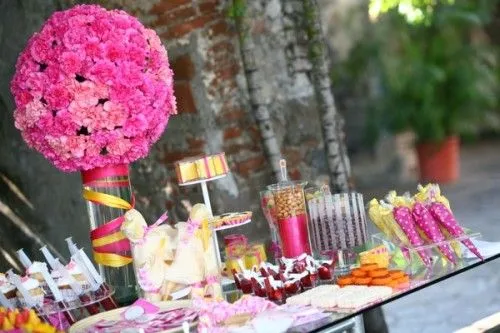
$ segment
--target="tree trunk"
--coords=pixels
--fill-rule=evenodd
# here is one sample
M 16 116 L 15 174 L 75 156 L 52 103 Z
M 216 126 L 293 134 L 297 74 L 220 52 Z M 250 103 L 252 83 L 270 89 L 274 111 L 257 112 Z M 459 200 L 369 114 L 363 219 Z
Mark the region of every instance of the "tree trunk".
M 308 39 L 308 44 L 309 56 L 312 66 L 312 80 L 319 108 L 325 150 L 330 178 L 331 189 L 336 192 L 345 192 L 350 190 L 351 173 L 349 160 L 344 142 L 343 121 L 336 108 L 331 85 L 325 42 L 322 32 L 320 18 L 316 0 L 302 0 L 303 22 Z
M 279 162 L 281 158 L 281 151 L 273 128 L 267 101 L 265 99 L 262 86 L 263 78 L 255 57 L 254 44 L 249 32 L 249 28 L 248 19 L 243 11 L 246 5 L 244 0 L 233 0 L 233 16 L 238 34 L 239 40 L 240 51 L 249 93 L 251 110 L 260 131 L 265 154 L 271 166 L 276 179 L 280 180 L 280 171 Z

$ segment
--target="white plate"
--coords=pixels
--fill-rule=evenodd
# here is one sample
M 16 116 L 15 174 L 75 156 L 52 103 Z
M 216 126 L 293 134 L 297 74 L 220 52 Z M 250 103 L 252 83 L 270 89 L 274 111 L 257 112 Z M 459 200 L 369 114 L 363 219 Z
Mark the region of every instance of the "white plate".
M 82 333 L 87 331 L 89 327 L 93 326 L 97 322 L 101 320 L 113 321 L 116 320 L 121 320 L 120 315 L 125 309 L 125 307 L 101 313 L 84 319 L 79 321 L 70 327 L 69 333 Z M 160 311 L 168 310 L 178 308 L 188 308 L 192 306 L 192 300 L 177 300 L 179 301 L 174 301 L 155 303 L 160 309 Z M 173 333 L 182 332 L 182 325 L 177 328 L 169 329 L 161 332 L 164 333 Z M 192 327 L 196 325 L 196 321 L 190 325 Z

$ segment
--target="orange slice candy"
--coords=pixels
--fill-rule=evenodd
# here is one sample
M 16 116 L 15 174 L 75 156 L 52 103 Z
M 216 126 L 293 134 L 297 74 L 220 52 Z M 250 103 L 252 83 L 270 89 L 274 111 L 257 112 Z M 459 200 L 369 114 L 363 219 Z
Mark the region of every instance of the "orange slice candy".
M 392 281 L 392 279 L 388 276 L 384 277 L 381 277 L 373 278 L 370 284 L 376 286 L 388 286 Z
M 354 279 L 352 276 L 348 275 L 340 277 L 337 278 L 337 284 L 341 287 L 349 285 L 351 285 L 354 283 Z
M 390 287 L 394 289 L 398 287 L 399 285 L 400 284 L 396 281 L 395 280 L 391 280 L 391 282 L 389 282 L 386 286 Z
M 405 272 L 404 272 L 400 270 L 390 270 L 389 272 L 389 276 L 393 279 L 395 280 L 402 277 L 406 276 Z
M 375 270 L 379 268 L 377 264 L 373 263 L 371 264 L 366 264 L 361 266 L 360 269 L 367 272 Z
M 399 278 L 395 280 L 399 285 L 409 283 L 409 278 L 406 274 L 405 276 Z
M 355 269 L 351 271 L 351 275 L 354 277 L 365 277 L 369 274 L 365 271 L 360 269 Z
M 369 285 L 372 280 L 372 278 L 370 277 L 358 277 L 354 278 L 354 284 L 359 285 Z
M 379 277 L 383 277 L 389 274 L 388 270 L 383 268 L 378 268 L 380 269 L 376 269 L 368 272 L 369 276 L 375 278 Z

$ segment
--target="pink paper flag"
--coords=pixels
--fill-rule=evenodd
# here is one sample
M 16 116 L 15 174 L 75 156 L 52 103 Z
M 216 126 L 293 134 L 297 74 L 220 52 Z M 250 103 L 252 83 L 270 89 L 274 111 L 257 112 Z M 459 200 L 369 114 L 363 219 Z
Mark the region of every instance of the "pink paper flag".
M 414 219 L 416 224 L 433 243 L 438 243 L 447 240 L 441 232 L 437 223 L 434 219 L 431 214 L 423 204 L 417 201 L 414 206 L 412 211 Z M 437 245 L 440 251 L 448 260 L 454 264 L 456 263 L 451 247 L 447 244 Z
M 465 233 L 461 226 L 457 222 L 452 213 L 443 203 L 435 202 L 430 204 L 428 209 L 436 221 L 442 225 L 450 234 L 453 237 L 460 237 L 465 235 Z M 467 248 L 479 258 L 483 261 L 483 258 L 478 249 L 477 249 L 469 238 L 468 238 L 461 241 Z
M 406 235 L 412 246 L 416 247 L 424 245 L 424 242 L 419 235 L 414 221 L 411 213 L 410 208 L 403 206 L 393 208 L 393 213 L 395 221 L 398 223 L 402 230 Z M 424 251 L 418 249 L 418 254 L 426 266 L 430 266 L 431 264 L 430 258 L 428 256 Z

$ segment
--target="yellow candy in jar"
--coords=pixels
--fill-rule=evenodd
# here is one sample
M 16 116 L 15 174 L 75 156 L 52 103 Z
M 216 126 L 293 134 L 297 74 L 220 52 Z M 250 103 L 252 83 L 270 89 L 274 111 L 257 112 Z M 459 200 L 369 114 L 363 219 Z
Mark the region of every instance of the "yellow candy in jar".
M 255 251 L 259 253 L 260 258 L 260 262 L 266 262 L 267 260 L 267 255 L 266 253 L 264 244 L 260 243 L 255 244 L 251 245 L 250 249 L 252 252 Z
M 245 255 L 245 265 L 247 269 L 251 269 L 255 266 L 258 267 L 262 261 L 261 260 L 259 251 L 253 250 L 249 250 L 251 251 L 247 251 Z
M 232 274 L 233 269 L 237 272 L 241 272 L 241 270 L 240 266 L 238 262 L 239 260 L 243 261 L 243 257 L 228 257 L 228 258 L 226 261 L 226 268 L 228 272 L 228 274 Z

